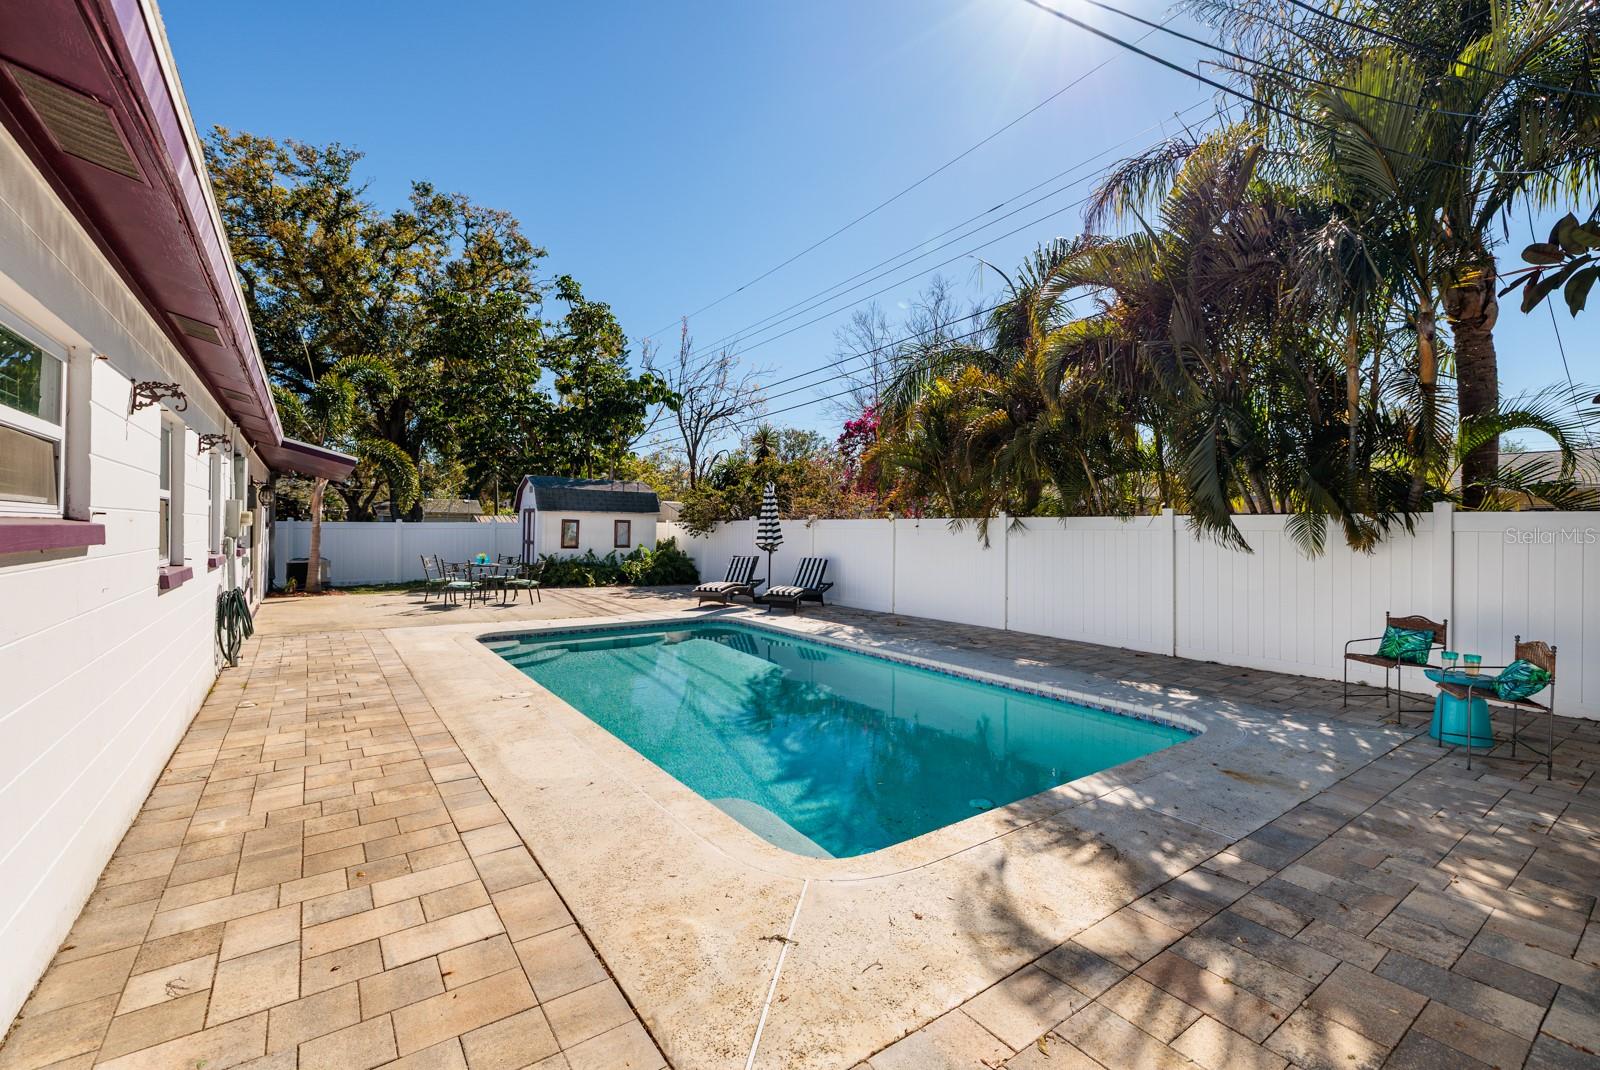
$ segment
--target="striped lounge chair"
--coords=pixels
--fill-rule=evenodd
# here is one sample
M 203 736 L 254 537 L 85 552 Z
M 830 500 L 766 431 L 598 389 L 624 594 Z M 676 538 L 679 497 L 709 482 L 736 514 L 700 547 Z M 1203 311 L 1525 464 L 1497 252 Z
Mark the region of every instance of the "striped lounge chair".
M 802 601 L 813 601 L 824 605 L 824 593 L 834 585 L 830 582 L 825 582 L 823 578 L 828 562 L 827 558 L 808 558 L 801 559 L 794 582 L 790 585 L 771 587 L 757 600 L 769 605 L 787 605 L 792 611 L 797 612 Z
M 693 592 L 699 599 L 698 604 L 702 605 L 708 601 L 715 601 L 727 606 L 733 597 L 743 595 L 755 600 L 754 589 L 762 582 L 762 578 L 752 578 L 759 560 L 755 555 L 746 556 L 736 555 L 731 559 L 725 580 L 702 583 Z

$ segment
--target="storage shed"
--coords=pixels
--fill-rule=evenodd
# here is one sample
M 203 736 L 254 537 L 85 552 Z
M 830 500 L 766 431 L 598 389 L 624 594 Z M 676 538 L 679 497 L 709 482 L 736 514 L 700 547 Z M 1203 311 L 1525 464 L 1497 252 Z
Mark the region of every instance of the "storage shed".
M 543 555 L 581 556 L 590 551 L 600 558 L 615 551 L 619 557 L 638 546 L 653 547 L 660 504 L 656 493 L 646 483 L 533 475 L 524 477 L 518 487 L 514 503 L 521 525 L 523 559 L 530 562 Z

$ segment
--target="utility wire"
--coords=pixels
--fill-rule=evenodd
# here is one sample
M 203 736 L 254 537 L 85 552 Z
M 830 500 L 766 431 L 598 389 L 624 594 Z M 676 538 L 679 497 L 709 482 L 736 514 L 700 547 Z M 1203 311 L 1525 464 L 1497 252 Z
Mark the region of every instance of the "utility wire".
M 1321 18 L 1332 21 L 1422 53 L 1442 62 L 1457 65 L 1505 79 L 1520 78 L 1525 80 L 1531 85 L 1551 92 L 1600 98 L 1600 92 L 1581 89 L 1575 86 L 1557 86 L 1535 79 L 1528 75 L 1508 73 L 1444 54 L 1430 47 L 1356 20 L 1350 19 L 1316 7 L 1304 0 L 1287 0 L 1293 5 Z
M 938 250 L 924 247 L 1028 195 L 1163 126 L 1169 119 L 1163 119 L 1119 142 L 1083 159 L 1026 189 L 967 218 L 846 278 L 700 347 L 714 349 L 743 340 L 749 332 L 761 333 L 769 327 L 785 321 L 784 314 L 801 308 L 800 314 L 848 291 L 840 289 L 869 273 L 885 266 L 903 267 Z M 1078 182 L 1070 182 L 1019 208 L 1026 208 L 1065 191 Z M 1208 103 L 1201 99 L 1176 112 L 1172 118 L 1179 118 Z M 973 234 L 1017 213 L 1012 211 L 966 233 Z M 899 264 L 893 263 L 913 253 L 919 254 Z
M 740 351 L 737 355 L 742 355 L 774 342 L 856 305 L 888 292 L 914 279 L 966 258 L 982 249 L 1027 230 L 1086 203 L 1091 197 L 1083 197 L 1060 208 L 1053 210 L 1018 227 L 980 243 L 939 263 L 899 279 L 847 304 L 819 315 L 753 344 Z M 960 239 L 952 239 L 937 248 L 948 246 Z
M 1293 71 L 1246 55 L 1211 41 L 1151 21 L 1101 0 L 1081 0 L 1086 4 L 1109 12 L 1177 38 L 1213 51 L 1243 63 L 1268 70 L 1282 77 L 1310 83 L 1326 89 L 1349 93 L 1423 113 L 1445 115 L 1467 119 L 1478 119 L 1477 113 L 1463 112 L 1391 98 Z
M 684 319 L 690 319 L 716 306 L 756 284 L 865 220 L 927 182 L 1057 99 L 1115 61 L 1115 56 L 1105 59 L 1035 105 L 928 173 L 875 206 L 742 285 L 683 317 L 677 319 L 643 337 L 652 338 Z
M 1163 57 L 1147 51 L 1117 36 L 1051 7 L 1039 0 L 1021 0 L 1027 4 L 1098 37 L 1108 41 L 1166 68 L 1297 123 L 1314 127 L 1338 135 L 1343 132 L 1337 127 L 1311 118 L 1183 67 Z M 1533 176 L 1547 173 L 1543 171 L 1503 170 L 1488 168 L 1475 168 L 1402 150 L 1366 137 L 1368 143 L 1387 152 L 1437 166 L 1473 174 L 1486 173 L 1517 176 Z

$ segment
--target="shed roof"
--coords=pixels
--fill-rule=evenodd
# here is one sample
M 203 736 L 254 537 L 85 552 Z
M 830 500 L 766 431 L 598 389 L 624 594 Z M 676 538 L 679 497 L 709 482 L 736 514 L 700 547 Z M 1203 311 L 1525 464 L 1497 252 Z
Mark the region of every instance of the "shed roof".
M 563 510 L 581 512 L 612 512 L 654 514 L 659 512 L 659 496 L 646 484 L 637 482 L 531 475 L 524 477 L 518 489 L 516 509 L 533 508 L 540 510 Z

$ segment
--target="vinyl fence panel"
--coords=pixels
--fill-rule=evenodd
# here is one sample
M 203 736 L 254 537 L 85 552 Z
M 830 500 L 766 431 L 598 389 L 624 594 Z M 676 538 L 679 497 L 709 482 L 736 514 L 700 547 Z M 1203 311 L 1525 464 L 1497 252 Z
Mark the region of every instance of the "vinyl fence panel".
M 1386 612 L 1448 620 L 1451 647 L 1484 655 L 1485 665 L 1506 663 L 1515 634 L 1558 646 L 1557 707 L 1563 713 L 1600 718 L 1600 513 L 1460 513 L 1441 505 L 1409 531 L 1398 530 L 1369 553 L 1351 551 L 1333 529 L 1324 554 L 1307 558 L 1294 543 L 1284 516 L 1237 516 L 1248 553 L 1194 534 L 1183 516 L 1117 518 L 996 518 L 985 546 L 970 519 L 954 529 L 947 518 L 787 521 L 777 582 L 787 582 L 800 555 L 828 556 L 831 603 L 1024 632 L 1338 681 L 1346 640 L 1381 634 Z M 699 539 L 666 524 L 707 575 L 720 575 L 732 553 L 751 553 L 754 522 L 735 522 Z M 1351 679 L 1377 684 L 1382 673 L 1352 665 Z M 1422 687 L 1421 674 L 1411 674 L 1406 686 Z

